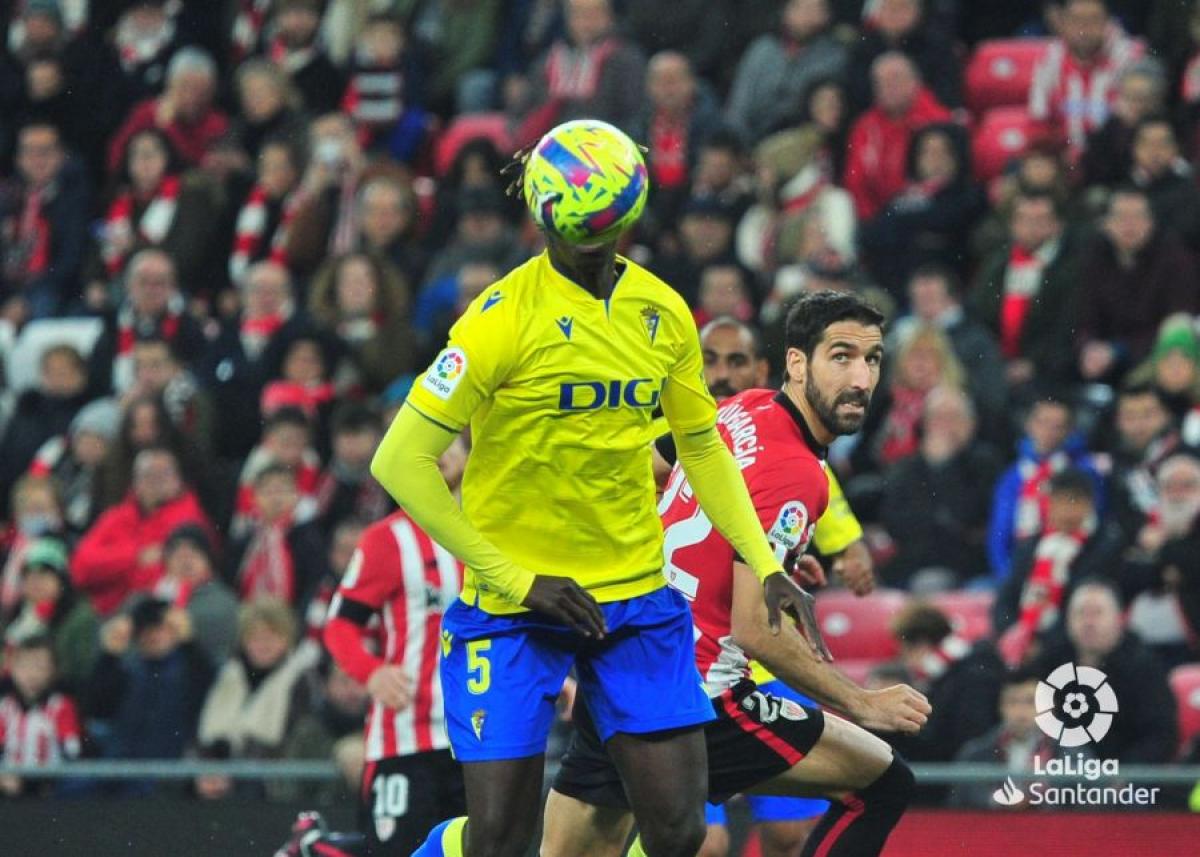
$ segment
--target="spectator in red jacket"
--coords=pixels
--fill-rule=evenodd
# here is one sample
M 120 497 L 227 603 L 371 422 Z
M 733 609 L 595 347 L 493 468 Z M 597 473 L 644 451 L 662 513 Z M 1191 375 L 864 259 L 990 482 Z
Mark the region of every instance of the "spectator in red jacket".
M 131 593 L 151 590 L 163 575 L 163 546 L 172 530 L 183 523 L 198 523 L 211 529 L 195 495 L 184 483 L 176 455 L 166 448 L 152 447 L 143 450 L 134 458 L 132 491 L 124 501 L 105 512 L 78 545 L 72 561 L 72 578 L 76 586 L 90 597 L 97 612 L 103 616 L 110 615 Z
M 160 128 L 173 145 L 181 160 L 186 166 L 199 166 L 212 145 L 229 131 L 229 118 L 213 105 L 217 81 L 217 68 L 208 53 L 196 48 L 183 48 L 174 55 L 168 68 L 166 89 L 160 97 L 143 101 L 136 106 L 110 141 L 108 163 L 110 174 L 118 172 L 129 140 L 140 131 L 153 127 Z
M 906 55 L 893 51 L 882 55 L 872 63 L 871 72 L 875 104 L 858 119 L 851 130 L 846 168 L 843 183 L 853 198 L 858 216 L 861 220 L 873 218 L 905 187 L 907 154 L 913 133 L 926 125 L 949 120 L 950 113 L 923 84 L 915 65 Z

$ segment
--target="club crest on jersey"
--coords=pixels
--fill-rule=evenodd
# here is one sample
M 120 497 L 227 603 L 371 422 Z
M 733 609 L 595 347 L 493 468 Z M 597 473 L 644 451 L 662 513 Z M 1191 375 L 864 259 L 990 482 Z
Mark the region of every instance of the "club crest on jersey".
M 443 350 L 426 373 L 421 385 L 439 398 L 447 401 L 465 375 L 467 368 L 467 355 L 460 347 L 450 347 Z
M 646 306 L 641 310 L 640 315 L 652 345 L 655 341 L 660 321 L 660 316 L 658 310 L 651 306 Z
M 476 709 L 471 716 L 471 725 L 477 740 L 482 740 L 482 731 L 486 715 L 486 711 L 482 709 Z
M 441 633 L 441 651 L 444 658 L 449 656 L 451 650 L 453 637 L 451 632 L 444 630 Z
M 782 506 L 768 534 L 769 539 L 775 544 L 784 546 L 790 550 L 801 550 L 806 547 L 811 533 L 808 510 L 801 501 L 795 500 L 786 503 Z
M 374 820 L 375 831 L 378 839 L 382 842 L 386 842 L 394 835 L 397 825 L 396 819 L 390 816 L 377 816 Z

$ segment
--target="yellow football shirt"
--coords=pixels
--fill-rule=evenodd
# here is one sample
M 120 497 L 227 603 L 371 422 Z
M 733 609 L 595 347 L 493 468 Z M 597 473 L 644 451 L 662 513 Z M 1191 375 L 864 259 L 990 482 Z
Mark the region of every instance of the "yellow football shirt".
M 481 293 L 451 330 L 448 345 L 412 389 L 406 404 L 455 432 L 470 424 L 473 443 L 462 484 L 463 510 L 474 527 L 512 561 L 536 573 L 571 576 L 602 602 L 632 598 L 662 587 L 662 540 L 651 461 L 652 414 L 660 404 L 675 433 L 704 431 L 715 425 L 716 407 L 706 388 L 697 330 L 687 305 L 673 289 L 628 259 L 618 259 L 622 268 L 610 299 L 600 300 L 557 272 L 543 252 Z M 478 587 L 468 568 L 461 597 L 493 613 L 517 612 L 521 609 Z

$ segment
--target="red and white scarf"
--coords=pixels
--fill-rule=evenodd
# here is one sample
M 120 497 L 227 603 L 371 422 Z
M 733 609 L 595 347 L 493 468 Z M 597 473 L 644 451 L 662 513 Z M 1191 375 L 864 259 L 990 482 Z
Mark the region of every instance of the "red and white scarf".
M 287 536 L 292 524 L 290 517 L 269 524 L 263 523 L 258 525 L 244 556 L 238 574 L 239 592 L 244 602 L 262 597 L 275 597 L 292 604 L 295 596 L 295 584 L 293 559 L 287 541 Z
M 25 555 L 35 540 L 16 530 L 9 546 L 9 551 L 0 576 L 0 613 L 9 614 L 22 599 L 22 571 Z
M 1018 540 L 1029 538 L 1041 531 L 1044 527 L 1048 510 L 1048 484 L 1050 479 L 1070 463 L 1069 458 L 1065 452 L 1056 452 L 1040 461 L 1025 459 L 1021 460 L 1018 465 L 1021 480 L 1016 513 L 1014 537 Z
M 138 241 L 157 246 L 164 241 L 174 222 L 178 207 L 178 200 L 181 182 L 179 176 L 165 176 L 139 218 L 135 237 L 133 218 L 137 202 L 132 191 L 127 190 L 116 197 L 110 206 L 106 215 L 101 251 L 106 270 L 110 277 L 118 274 L 123 269 L 129 249 Z
M 610 56 L 617 50 L 618 44 L 614 38 L 607 38 L 585 49 L 577 49 L 562 41 L 553 46 L 546 61 L 546 71 L 549 95 L 552 99 L 571 100 L 589 100 L 596 94 L 604 66 Z
M 1001 350 L 1006 359 L 1015 359 L 1020 356 L 1020 346 L 1021 338 L 1032 302 L 1040 290 L 1043 271 L 1047 262 L 1040 253 L 1031 253 L 1018 245 L 1013 244 L 1009 261 L 1005 270 L 1003 286 L 1003 295 L 999 321 Z
M 296 49 L 289 48 L 281 38 L 277 36 L 271 40 L 268 49 L 268 54 L 271 60 L 290 76 L 305 68 L 317 55 L 317 49 L 315 44 Z
M 249 358 L 253 360 L 258 358 L 272 338 L 287 322 L 292 314 L 292 310 L 289 305 L 283 312 L 271 315 L 254 318 L 244 317 L 240 325 L 240 339 L 243 350 Z
M 966 656 L 970 650 L 970 644 L 964 639 L 952 633 L 946 637 L 930 652 L 926 654 L 912 670 L 914 681 L 919 685 L 927 687 L 943 675 L 952 665 Z
M 241 279 L 252 262 L 259 258 L 268 221 L 268 197 L 264 188 L 256 183 L 239 212 L 235 227 L 235 241 L 229 264 L 230 278 L 235 283 L 240 283 Z M 269 249 L 265 258 L 284 266 L 288 266 L 287 246 L 288 234 L 301 200 L 300 192 L 292 192 L 285 196 L 281 203 L 280 219 L 270 238 Z
M 175 38 L 175 24 L 168 9 L 168 18 L 159 30 L 151 34 L 145 34 L 134 28 L 128 19 L 123 19 L 117 28 L 114 37 L 115 45 L 123 71 L 127 73 L 135 71 L 138 67 L 154 60 Z
M 254 492 L 254 482 L 260 472 L 275 460 L 268 451 L 260 445 L 252 449 L 240 474 L 235 501 L 235 511 L 230 527 L 231 535 L 236 538 L 248 533 L 258 521 Z M 321 474 L 321 461 L 315 450 L 308 448 L 303 452 L 300 466 L 295 470 L 297 490 L 301 497 L 293 514 L 294 519 L 300 522 L 311 520 L 317 509 L 316 491 Z
M 1052 627 L 1058 619 L 1072 564 L 1078 557 L 1094 529 L 1094 522 L 1088 522 L 1079 530 L 1072 532 L 1047 531 L 1039 539 L 1035 549 L 1033 565 L 1022 591 L 1017 622 L 1028 639 Z
M 239 63 L 256 52 L 273 0 L 239 0 L 238 7 L 232 30 L 232 48 L 234 63 Z
M 885 420 L 879 451 L 881 464 L 889 464 L 917 453 L 920 441 L 919 428 L 927 392 L 896 385 L 892 390 L 892 404 Z
M 117 319 L 117 333 L 116 354 L 113 361 L 112 374 L 114 390 L 120 393 L 125 392 L 133 382 L 133 350 L 139 331 L 144 332 L 146 325 L 139 325 L 131 308 L 127 304 L 119 311 Z M 173 342 L 178 334 L 182 315 L 185 310 L 183 298 L 176 294 L 169 299 L 166 315 L 153 322 L 155 330 L 162 339 Z
M 23 284 L 35 278 L 46 271 L 50 266 L 52 230 L 44 211 L 45 204 L 52 195 L 52 187 L 30 188 L 26 190 L 20 216 L 5 224 L 3 243 L 4 275 L 10 282 Z

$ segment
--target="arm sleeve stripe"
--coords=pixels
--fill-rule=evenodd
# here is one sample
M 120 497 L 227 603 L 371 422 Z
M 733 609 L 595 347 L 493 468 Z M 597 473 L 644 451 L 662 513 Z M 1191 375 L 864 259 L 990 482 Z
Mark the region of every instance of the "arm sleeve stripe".
M 371 607 L 358 601 L 343 596 L 339 598 L 331 611 L 331 618 L 336 617 L 348 620 L 354 624 L 365 627 L 376 611 Z
M 411 408 L 417 413 L 426 420 L 451 433 L 456 434 L 460 433 L 464 429 L 452 427 L 441 421 L 425 413 L 415 405 L 407 400 L 404 405 Z

